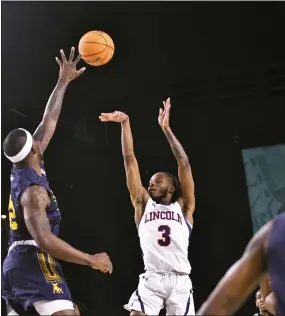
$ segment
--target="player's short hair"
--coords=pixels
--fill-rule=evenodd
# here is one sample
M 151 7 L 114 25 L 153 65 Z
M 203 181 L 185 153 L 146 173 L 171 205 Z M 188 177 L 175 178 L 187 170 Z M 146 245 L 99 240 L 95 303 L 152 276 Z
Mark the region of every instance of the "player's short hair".
M 27 135 L 25 131 L 21 129 L 14 129 L 16 130 L 12 130 L 6 137 L 3 143 L 3 150 L 6 155 L 10 157 L 16 156 L 23 148 L 27 140 Z
M 175 190 L 172 195 L 171 201 L 172 203 L 176 202 L 181 195 L 181 188 L 180 183 L 176 176 L 168 172 L 163 172 L 163 174 L 165 174 L 169 177 L 171 181 L 173 186 L 174 186 Z

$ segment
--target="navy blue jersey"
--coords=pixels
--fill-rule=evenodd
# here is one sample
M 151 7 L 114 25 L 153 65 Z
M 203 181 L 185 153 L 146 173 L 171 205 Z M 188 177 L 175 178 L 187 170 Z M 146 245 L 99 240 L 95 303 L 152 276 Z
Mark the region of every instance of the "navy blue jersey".
M 4 298 L 16 311 L 18 307 L 27 309 L 35 302 L 45 300 L 57 300 L 61 299 L 68 300 L 72 299 L 59 262 L 37 247 L 26 227 L 24 220 L 23 211 L 20 202 L 21 195 L 26 188 L 32 185 L 39 185 L 45 188 L 50 198 L 50 205 L 46 211 L 52 233 L 58 236 L 61 216 L 56 199 L 49 185 L 43 165 L 41 165 L 41 176 L 38 175 L 34 169 L 28 168 L 21 169 L 13 168 L 11 175 L 11 192 L 9 204 L 10 236 L 9 245 L 15 244 L 10 249 L 8 254 L 3 263 L 2 284 L 2 293 Z M 25 244 L 26 241 L 30 242 Z
M 21 169 L 13 168 L 11 175 L 11 187 L 9 203 L 10 238 L 9 245 L 16 241 L 27 240 L 31 240 L 33 239 L 27 229 L 24 221 L 23 212 L 22 208 L 20 204 L 20 199 L 21 195 L 26 188 L 32 185 L 39 185 L 44 187 L 47 191 L 50 198 L 50 205 L 46 212 L 50 225 L 52 233 L 58 236 L 61 216 L 57 201 L 49 185 L 44 168 L 44 164 L 41 164 L 41 171 L 42 175 L 40 177 L 33 168 L 27 168 Z
M 267 257 L 269 274 L 270 276 L 271 286 L 275 295 L 277 303 L 276 304 L 276 311 L 278 316 L 282 316 L 285 315 L 285 212 L 277 217 L 273 222 L 268 244 L 268 259 Z

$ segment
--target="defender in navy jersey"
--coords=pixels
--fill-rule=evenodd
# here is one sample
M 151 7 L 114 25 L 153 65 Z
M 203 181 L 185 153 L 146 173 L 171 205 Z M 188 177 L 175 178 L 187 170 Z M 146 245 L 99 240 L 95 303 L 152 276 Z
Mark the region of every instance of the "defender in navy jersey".
M 42 121 L 33 136 L 24 129 L 17 129 L 10 132 L 4 141 L 3 146 L 4 154 L 13 164 L 11 175 L 11 191 L 9 201 L 10 238 L 8 254 L 3 264 L 2 281 L 2 294 L 7 303 L 20 315 L 32 306 L 41 315 L 76 315 L 69 290 L 59 263 L 56 259 L 84 265 L 88 265 L 103 272 L 112 272 L 112 265 L 106 253 L 91 255 L 81 252 L 58 238 L 61 215 L 56 198 L 48 182 L 43 163 L 43 153 L 54 133 L 60 112 L 64 95 L 68 84 L 84 72 L 85 68 L 76 71 L 76 66 L 80 59 L 80 55 L 73 62 L 75 49 L 72 47 L 68 62 L 62 50 L 61 51 L 62 61 L 56 58 L 60 68 L 58 82 L 47 104 Z
M 232 315 L 241 305 L 257 286 L 258 282 L 263 278 L 267 271 L 270 278 L 270 284 L 273 292 L 265 298 L 265 304 L 268 311 L 272 314 L 279 316 L 285 315 L 285 213 L 282 213 L 273 220 L 262 227 L 252 239 L 247 247 L 244 254 L 241 259 L 232 266 L 205 303 L 198 312 L 198 315 Z
M 122 148 L 128 187 L 135 212 L 135 220 L 138 230 L 146 273 L 141 275 L 138 287 L 131 297 L 128 304 L 124 306 L 127 310 L 131 311 L 131 315 L 158 315 L 161 309 L 165 307 L 168 315 L 195 315 L 192 284 L 189 276 L 191 268 L 188 258 L 188 246 L 193 223 L 193 214 L 195 206 L 194 183 L 188 158 L 183 148 L 172 132 L 169 125 L 170 107 L 170 99 L 167 99 L 164 103 L 164 109 L 160 109 L 159 113 L 158 122 L 170 145 L 178 164 L 179 181 L 172 174 L 165 172 L 160 172 L 154 175 L 150 180 L 148 191 L 142 186 L 138 165 L 133 148 L 133 142 L 129 119 L 125 113 L 119 112 L 101 114 L 100 118 L 102 122 L 112 121 L 121 123 L 122 133 Z

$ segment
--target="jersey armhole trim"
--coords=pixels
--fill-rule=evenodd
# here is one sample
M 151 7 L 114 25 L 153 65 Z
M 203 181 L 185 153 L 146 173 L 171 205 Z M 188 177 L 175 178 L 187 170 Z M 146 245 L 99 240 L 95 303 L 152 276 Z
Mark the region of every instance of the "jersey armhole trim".
M 185 216 L 183 216 L 185 221 L 190 233 L 191 233 L 191 232 L 193 228 L 193 227 L 190 222 L 189 222 Z

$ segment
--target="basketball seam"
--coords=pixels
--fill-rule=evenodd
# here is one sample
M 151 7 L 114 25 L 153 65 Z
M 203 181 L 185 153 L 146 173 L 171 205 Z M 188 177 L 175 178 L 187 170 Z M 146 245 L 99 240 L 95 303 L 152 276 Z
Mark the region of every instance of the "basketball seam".
M 81 55 L 83 59 L 87 57 L 89 57 L 97 55 L 104 52 L 106 50 L 104 49 L 103 51 L 92 54 L 86 55 Z M 108 48 L 110 47 L 105 47 Z
M 101 61 L 101 66 L 102 64 L 107 57 L 109 53 L 110 49 L 110 46 L 109 49 L 107 52 L 105 56 Z
M 103 53 L 108 47 L 109 46 L 105 46 L 105 48 L 101 51 L 96 53 L 85 55 L 81 55 L 83 58 L 92 56 Z
M 101 32 L 103 31 L 96 31 L 94 32 L 99 32 L 97 34 L 103 38 L 106 43 L 106 46 L 108 46 L 108 43 L 104 36 L 101 34 L 99 33 Z M 105 33 L 105 34 L 109 36 L 109 35 Z M 105 32 L 103 32 L 103 33 L 104 33 Z
M 79 43 L 86 43 L 91 44 L 91 43 L 103 45 L 111 48 L 114 49 L 114 48 L 107 44 L 102 43 L 98 42 L 90 41 L 83 41 Z

